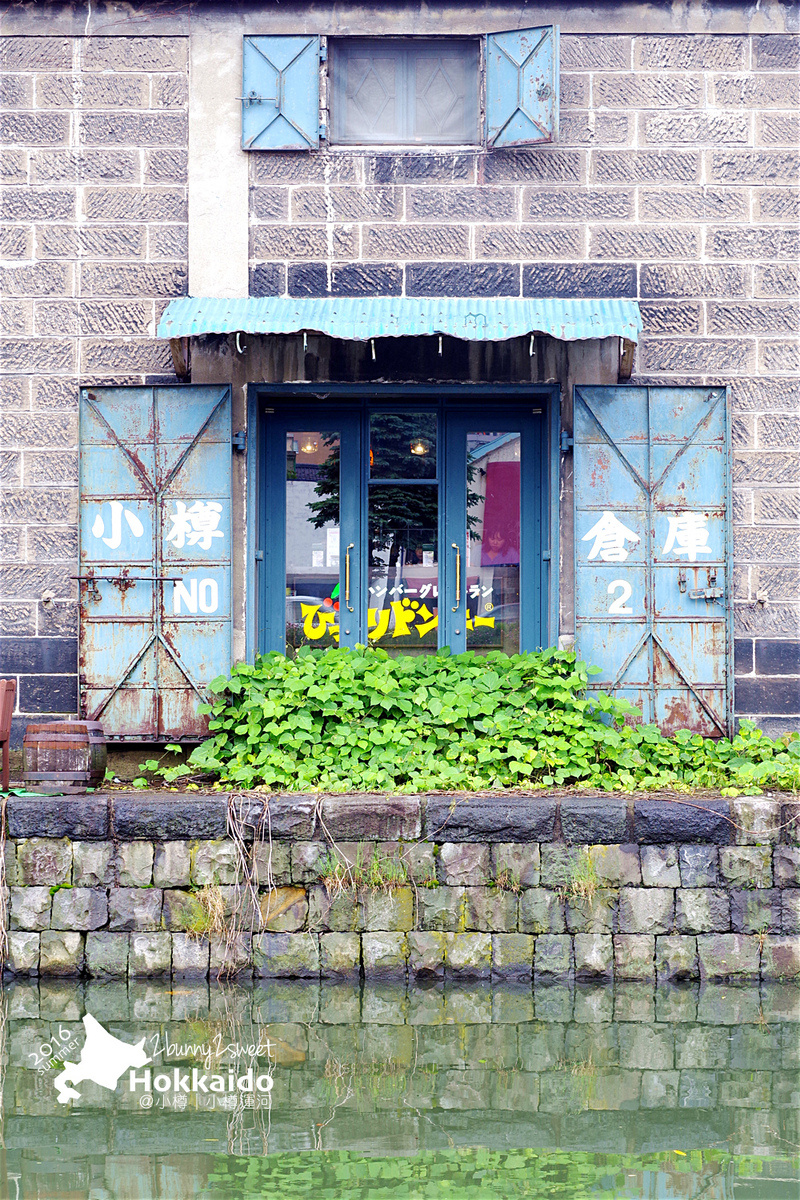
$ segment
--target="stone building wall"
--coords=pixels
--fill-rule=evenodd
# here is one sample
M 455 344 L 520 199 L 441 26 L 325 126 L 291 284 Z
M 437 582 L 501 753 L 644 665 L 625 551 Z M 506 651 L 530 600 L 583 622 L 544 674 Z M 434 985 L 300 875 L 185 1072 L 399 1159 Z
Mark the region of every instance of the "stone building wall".
M 519 151 L 403 153 L 327 150 L 306 154 L 250 153 L 250 294 L 343 295 L 620 296 L 639 299 L 645 323 L 632 383 L 727 383 L 733 397 L 736 709 L 775 734 L 800 724 L 800 567 L 798 563 L 800 392 L 800 177 L 797 154 L 800 101 L 800 36 L 746 32 L 748 17 L 726 18 L 725 33 L 567 33 L 562 38 L 562 122 L 558 145 Z M 190 27 L 179 14 L 153 15 L 130 36 L 46 36 L 38 6 L 30 5 L 3 42 L 2 201 L 4 320 L 0 463 L 3 483 L 0 672 L 20 680 L 16 737 L 34 714 L 76 712 L 76 420 L 79 384 L 175 381 L 168 347 L 153 336 L 165 302 L 187 290 L 187 106 Z M 314 10 L 320 33 L 397 31 L 405 10 L 370 12 L 367 7 L 345 29 L 333 8 Z M 266 7 L 262 20 L 250 13 L 248 31 L 269 32 L 277 17 Z M 621 3 L 610 24 L 635 22 Z M 546 19 L 573 21 L 569 4 Z
M 170 297 L 185 294 L 187 281 L 187 146 L 188 42 L 184 37 L 86 37 L 11 36 L 0 40 L 2 71 L 0 230 L 2 241 L 2 341 L 0 345 L 0 484 L 2 488 L 0 563 L 0 676 L 18 678 L 17 742 L 27 722 L 43 714 L 77 713 L 77 558 L 78 400 L 80 384 L 135 384 L 162 378 L 175 383 L 169 345 L 154 338 L 157 320 Z
M 531 977 L 633 980 L 800 979 L 800 805 L 751 798 L 687 804 L 660 798 L 637 802 L 596 798 L 416 797 L 243 800 L 114 795 L 62 801 L 10 799 L 6 875 L 10 889 L 7 969 L 16 976 L 205 976 L 229 972 L 260 978 L 433 978 L 531 981 Z

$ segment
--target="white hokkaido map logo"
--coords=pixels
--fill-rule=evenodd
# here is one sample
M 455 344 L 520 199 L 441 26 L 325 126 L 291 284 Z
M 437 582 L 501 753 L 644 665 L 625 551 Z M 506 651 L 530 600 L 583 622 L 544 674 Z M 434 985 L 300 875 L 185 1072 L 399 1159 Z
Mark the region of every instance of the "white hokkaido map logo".
M 63 1071 L 54 1079 L 59 1103 L 66 1104 L 70 1098 L 81 1099 L 81 1093 L 68 1085 L 90 1081 L 110 1090 L 115 1089 L 122 1074 L 131 1067 L 141 1067 L 152 1061 L 144 1051 L 144 1037 L 135 1046 L 124 1042 L 109 1033 L 90 1013 L 82 1018 L 87 1037 L 78 1063 L 65 1062 Z
M 146 1054 L 144 1036 L 135 1045 L 125 1042 L 110 1033 L 89 1013 L 83 1019 L 86 1039 L 78 1062 L 65 1061 L 62 1070 L 54 1079 L 58 1102 L 65 1105 L 70 1099 L 82 1099 L 81 1093 L 75 1085 L 88 1081 L 112 1091 L 116 1089 L 122 1076 L 128 1071 L 128 1089 L 131 1094 L 138 1094 L 142 1108 L 152 1107 L 153 1091 L 163 1096 L 171 1092 L 178 1107 L 184 1107 L 188 1095 L 215 1097 L 233 1102 L 237 1094 L 244 1097 L 267 1096 L 272 1089 L 271 1072 L 257 1072 L 252 1065 L 243 1074 L 228 1066 L 224 1071 L 212 1073 L 209 1064 L 215 1050 L 240 1057 L 253 1057 L 258 1054 L 270 1056 L 270 1044 L 247 1047 L 207 1043 L 172 1046 L 166 1041 L 165 1051 L 175 1053 L 196 1052 L 203 1055 L 207 1065 L 203 1068 L 162 1065 L 151 1070 L 152 1058 Z

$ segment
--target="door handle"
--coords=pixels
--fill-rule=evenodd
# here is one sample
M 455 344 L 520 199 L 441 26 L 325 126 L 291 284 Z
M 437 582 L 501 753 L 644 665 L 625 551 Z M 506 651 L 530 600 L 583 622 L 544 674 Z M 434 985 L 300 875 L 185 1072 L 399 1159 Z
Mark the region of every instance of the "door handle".
M 455 584 L 456 596 L 455 595 L 456 603 L 452 608 L 452 612 L 456 612 L 460 606 L 461 596 L 461 553 L 458 546 L 455 542 L 451 544 L 456 553 L 456 580 Z
M 345 572 L 345 601 L 346 607 L 349 612 L 353 612 L 354 608 L 350 604 L 350 573 L 351 569 L 350 558 L 350 552 L 354 547 L 354 543 L 349 543 L 346 549 Z

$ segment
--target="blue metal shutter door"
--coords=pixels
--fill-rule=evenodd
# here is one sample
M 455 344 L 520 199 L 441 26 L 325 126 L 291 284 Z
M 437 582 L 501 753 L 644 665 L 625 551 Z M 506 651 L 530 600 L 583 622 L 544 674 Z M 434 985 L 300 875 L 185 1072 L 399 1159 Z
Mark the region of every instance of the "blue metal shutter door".
M 642 709 L 644 721 L 657 723 L 665 733 L 684 727 L 715 737 L 732 729 L 731 499 L 726 394 L 722 388 L 576 387 L 574 440 L 576 583 L 576 645 L 580 657 L 602 668 L 591 685 L 628 699 Z
M 230 391 L 225 387 L 184 387 L 156 388 L 99 388 L 81 392 L 80 554 L 81 697 L 84 714 L 103 723 L 108 735 L 154 740 L 202 735 L 207 723 L 195 711 L 211 678 L 230 669 L 231 625 L 230 605 L 231 507 Z
M 243 43 L 242 148 L 246 150 L 308 150 L 319 146 L 319 82 L 320 40 L 318 36 L 246 36 Z
M 556 141 L 558 134 L 559 104 L 559 26 L 490 33 L 486 39 L 486 97 L 487 145 L 497 148 L 529 145 Z

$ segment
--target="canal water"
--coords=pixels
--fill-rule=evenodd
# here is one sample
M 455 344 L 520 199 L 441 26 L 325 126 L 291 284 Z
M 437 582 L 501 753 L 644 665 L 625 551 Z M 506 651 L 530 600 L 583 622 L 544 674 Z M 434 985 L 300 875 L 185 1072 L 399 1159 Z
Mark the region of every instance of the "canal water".
M 195 982 L 67 983 L 27 981 L 5 986 L 0 1007 L 3 1090 L 0 1190 L 13 1200 L 243 1200 L 251 1197 L 296 1200 L 390 1200 L 651 1197 L 702 1200 L 796 1200 L 800 1194 L 800 991 L 792 986 L 538 985 L 531 987 L 352 985 L 269 982 L 247 985 Z

